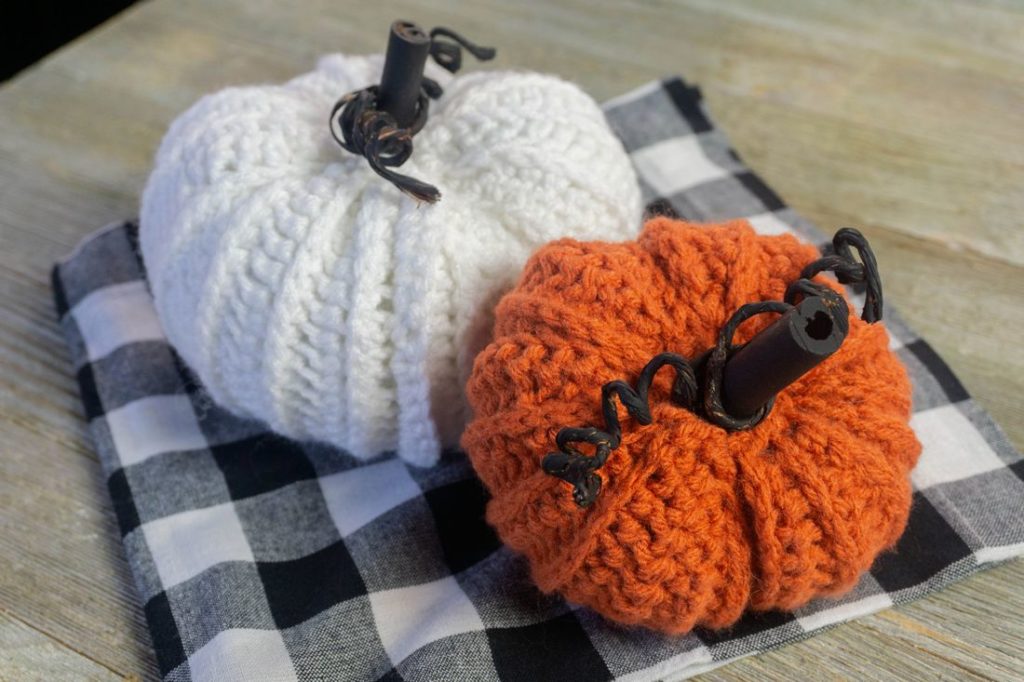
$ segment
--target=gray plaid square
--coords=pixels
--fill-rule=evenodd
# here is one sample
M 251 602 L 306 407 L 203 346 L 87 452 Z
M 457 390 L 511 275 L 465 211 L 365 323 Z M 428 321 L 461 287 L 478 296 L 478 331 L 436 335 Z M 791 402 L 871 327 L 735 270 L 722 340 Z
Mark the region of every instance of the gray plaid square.
M 281 562 L 302 558 L 342 540 L 334 525 L 316 479 L 296 482 L 269 492 L 235 501 L 234 506 L 254 557 L 256 561 Z
M 499 675 L 491 659 L 490 647 L 486 633 L 478 631 L 454 635 L 430 643 L 421 647 L 413 654 L 401 662 L 396 668 L 403 679 L 420 680 L 451 680 L 484 681 L 499 679 Z
M 124 476 L 130 487 L 140 524 L 194 509 L 208 507 L 229 502 L 231 497 L 222 475 L 209 450 L 170 451 L 158 457 L 152 457 L 135 464 L 123 467 Z M 168 488 L 165 482 L 175 480 L 175 485 Z
M 370 680 L 380 679 L 392 669 L 392 664 L 385 651 L 375 628 L 372 610 L 368 598 L 364 596 L 340 603 L 310 619 L 290 628 L 283 629 L 281 633 L 299 679 L 310 680 L 330 680 L 336 678 L 341 670 L 349 679 Z
M 562 599 L 541 593 L 530 578 L 528 566 L 523 558 L 502 547 L 474 565 L 473 569 L 460 574 L 457 579 L 463 591 L 473 604 L 486 628 L 508 628 L 529 625 L 556 617 L 569 611 L 569 607 Z
M 615 115 L 609 116 L 609 122 L 626 149 L 630 152 L 647 147 L 662 141 L 703 132 L 710 129 L 710 123 L 702 119 L 703 111 L 698 116 L 690 104 L 700 102 L 699 91 L 678 81 L 667 81 L 663 84 L 653 83 L 632 93 L 628 96 L 609 102 L 606 108 Z M 679 111 L 687 111 L 688 116 L 680 115 Z M 682 103 L 678 108 L 676 101 Z M 672 116 L 669 112 L 678 112 Z
M 578 609 L 576 616 L 599 654 L 613 675 L 617 678 L 641 671 L 646 671 L 641 679 L 660 679 L 671 671 L 684 669 L 695 664 L 711 662 L 712 658 L 710 652 L 695 634 L 676 637 L 638 628 L 611 624 L 600 616 L 586 609 Z
M 143 274 L 130 232 L 123 229 L 122 225 L 115 224 L 102 229 L 83 242 L 60 264 L 60 279 L 63 285 L 67 306 L 72 308 L 94 291 L 113 285 L 143 281 Z
M 1006 509 L 1004 514 L 994 516 L 989 512 L 993 505 L 999 506 L 1002 499 L 1024 499 L 1024 480 L 1007 468 L 998 468 L 951 482 L 939 484 L 924 491 L 930 502 L 935 506 L 972 550 L 1024 544 L 1024 503 L 1012 509 Z
M 166 593 L 181 634 L 181 641 L 186 653 L 190 655 L 198 651 L 223 631 L 235 629 L 251 629 L 276 630 L 273 618 L 265 599 L 261 598 L 262 584 L 255 564 L 239 561 L 232 561 L 215 565 L 193 578 L 168 589 Z M 210 610 L 209 605 L 216 603 L 218 608 Z
M 121 346 L 90 365 L 104 411 L 108 412 L 145 397 L 183 393 L 184 388 L 180 376 L 175 369 L 171 349 L 164 341 L 143 341 Z M 152 367 L 152 371 L 137 372 L 139 366 Z
M 449 577 L 451 573 L 444 561 L 444 557 L 427 503 L 421 496 L 402 503 L 347 536 L 345 542 L 370 593 L 395 589 Z
M 742 216 L 755 216 L 773 208 L 766 207 L 762 198 L 752 193 L 747 185 L 736 175 L 723 176 L 706 181 L 670 196 L 671 203 L 678 207 L 679 214 L 689 220 L 714 222 L 727 220 Z

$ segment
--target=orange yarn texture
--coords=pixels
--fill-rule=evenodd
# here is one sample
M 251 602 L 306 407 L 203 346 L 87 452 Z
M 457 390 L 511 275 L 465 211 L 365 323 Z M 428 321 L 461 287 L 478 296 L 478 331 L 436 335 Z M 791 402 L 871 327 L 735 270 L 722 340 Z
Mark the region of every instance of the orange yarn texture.
M 839 594 L 851 588 L 881 550 L 892 546 L 905 528 L 912 496 L 908 477 L 921 449 L 910 427 L 911 387 L 903 365 L 890 350 L 883 325 L 863 323 L 851 305 L 850 332 L 838 352 L 778 395 L 773 411 L 754 429 L 730 433 L 669 402 L 671 371 L 660 372 L 651 391 L 652 425 L 640 426 L 620 408 L 624 438 L 599 471 L 603 489 L 591 508 L 577 507 L 568 484 L 541 471 L 540 460 L 555 448 L 555 435 L 564 426 L 602 426 L 600 387 L 613 379 L 632 381 L 654 355 L 667 350 L 695 358 L 713 346 L 719 329 L 742 303 L 782 298 L 786 287 L 819 252 L 789 236 L 758 236 L 745 221 L 700 226 L 658 217 L 648 222 L 637 241 L 622 243 L 554 241 L 531 258 L 518 284 L 498 305 L 494 341 L 478 356 L 467 390 L 475 414 L 462 443 L 492 497 L 486 515 L 505 543 L 527 557 L 537 586 L 589 607 L 615 621 L 681 634 L 697 626 L 720 629 L 734 623 L 745 610 L 793 610 L 816 596 Z M 762 314 L 742 325 L 734 341 L 742 344 L 776 317 Z

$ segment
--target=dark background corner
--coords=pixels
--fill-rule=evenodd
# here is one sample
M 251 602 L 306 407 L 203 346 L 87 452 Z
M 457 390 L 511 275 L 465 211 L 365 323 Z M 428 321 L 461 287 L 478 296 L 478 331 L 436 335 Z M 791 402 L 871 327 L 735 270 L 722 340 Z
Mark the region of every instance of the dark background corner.
M 137 0 L 89 0 L 85 1 L 55 0 L 10 0 L 3 3 L 0 15 L 0 83 L 7 80 L 61 46 L 102 23 L 133 4 Z

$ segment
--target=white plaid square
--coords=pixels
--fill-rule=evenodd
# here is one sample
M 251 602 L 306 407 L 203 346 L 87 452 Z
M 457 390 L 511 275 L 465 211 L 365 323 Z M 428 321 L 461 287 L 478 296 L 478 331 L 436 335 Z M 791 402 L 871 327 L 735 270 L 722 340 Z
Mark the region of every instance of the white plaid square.
M 436 581 L 374 593 L 370 597 L 374 617 L 381 640 L 391 660 L 396 665 L 412 653 L 425 645 L 451 635 L 483 630 L 484 626 L 476 610 L 454 578 L 448 577 Z
M 1004 561 L 1024 554 L 1024 543 L 1015 543 L 1012 544 L 982 548 L 975 553 L 975 557 L 979 564 L 984 563 Z
M 207 443 L 199 428 L 191 403 L 186 394 L 150 396 L 136 400 L 106 414 L 105 420 L 122 466 L 135 464 L 159 453 L 205 448 Z
M 890 325 L 886 324 L 886 329 L 889 339 L 889 349 L 894 352 L 897 351 L 905 345 L 904 341 L 899 338 Z
M 693 649 L 683 652 L 665 660 L 654 666 L 616 677 L 617 682 L 644 682 L 651 680 L 683 679 L 720 666 L 721 662 L 714 660 L 711 652 L 707 647 L 699 646 Z M 680 671 L 686 671 L 684 675 L 680 675 Z
M 798 622 L 804 630 L 811 631 L 841 622 L 880 611 L 893 605 L 892 600 L 886 592 L 867 596 L 855 601 L 844 601 L 833 607 L 814 611 L 798 618 Z
M 380 463 L 363 466 L 319 478 L 319 483 L 330 514 L 339 532 L 344 538 L 382 514 L 421 494 L 420 488 L 410 476 L 405 466 L 400 460 L 392 459 Z
M 194 682 L 250 682 L 255 679 L 270 682 L 294 682 L 298 679 L 281 635 L 277 630 L 240 629 L 230 629 L 221 632 L 190 657 L 188 663 Z
M 654 144 L 633 152 L 632 159 L 639 174 L 659 195 L 668 197 L 702 183 L 729 175 L 728 171 L 711 162 L 704 153 L 697 134 L 683 137 L 677 137 Z
M 760 234 L 768 235 L 791 234 L 795 234 L 794 230 L 773 213 L 768 212 L 752 216 L 747 218 L 753 228 Z
M 87 361 L 94 362 L 121 346 L 131 343 L 163 340 L 165 336 L 154 309 L 144 281 L 132 281 L 108 286 L 92 292 L 78 303 L 71 311 L 87 349 Z
M 255 561 L 232 502 L 222 504 L 183 512 L 152 521 L 142 526 L 146 541 L 162 583 L 165 589 L 189 579 L 216 564 L 228 561 Z
M 983 437 L 970 423 L 955 405 L 946 405 L 913 414 L 911 425 L 922 445 L 922 452 L 918 463 L 910 476 L 916 489 L 924 489 L 939 484 L 963 479 L 1004 467 L 1003 463 Z

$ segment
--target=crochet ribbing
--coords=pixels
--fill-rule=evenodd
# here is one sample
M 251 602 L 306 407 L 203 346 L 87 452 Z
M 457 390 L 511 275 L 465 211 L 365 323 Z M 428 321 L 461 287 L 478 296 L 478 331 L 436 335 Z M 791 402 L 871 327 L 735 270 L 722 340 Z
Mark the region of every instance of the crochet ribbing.
M 600 470 L 603 491 L 590 509 L 574 504 L 568 484 L 544 473 L 539 465 L 562 426 L 601 425 L 600 393 L 603 383 L 620 378 L 632 381 L 651 357 L 666 350 L 696 357 L 711 347 L 722 324 L 744 302 L 782 298 L 786 286 L 818 252 L 790 236 L 757 236 L 744 220 L 706 227 L 661 218 L 650 221 L 637 241 L 621 243 L 557 241 L 541 249 L 529 261 L 518 284 L 498 305 L 494 341 L 478 356 L 467 391 L 475 415 L 462 442 L 492 497 L 487 515 L 505 543 L 527 557 L 537 586 L 593 608 L 612 620 L 681 634 L 699 625 L 717 629 L 733 623 L 745 610 L 794 609 L 815 597 L 849 590 L 879 552 L 895 543 L 906 523 L 911 497 L 908 475 L 921 449 L 909 425 L 911 386 L 881 324 L 870 325 L 851 314 L 849 335 L 838 352 L 778 395 L 773 411 L 755 429 L 730 433 L 669 402 L 669 373 L 657 377 L 651 395 L 653 421 L 648 427 L 624 418 L 622 443 Z M 741 326 L 736 341 L 742 343 L 773 320 L 762 315 Z
M 641 208 L 638 185 L 630 161 L 595 103 L 577 87 L 553 77 L 529 73 L 483 72 L 452 78 L 430 63 L 426 73 L 445 87 L 401 172 L 428 179 L 444 193 L 440 204 L 418 205 L 372 172 L 365 160 L 340 150 L 329 134 L 328 115 L 339 96 L 379 81 L 382 58 L 333 55 L 320 60 L 316 70 L 283 85 L 231 88 L 202 99 L 175 121 L 163 141 L 141 203 L 141 247 L 159 316 L 170 340 L 216 402 L 238 414 L 263 420 L 273 429 L 296 439 L 329 441 L 364 459 L 392 449 L 418 466 L 433 464 L 442 447 L 456 444 L 467 414 L 463 388 L 476 352 L 487 343 L 497 299 L 512 286 L 529 254 L 538 246 L 563 234 L 586 238 L 628 238 L 637 232 Z

